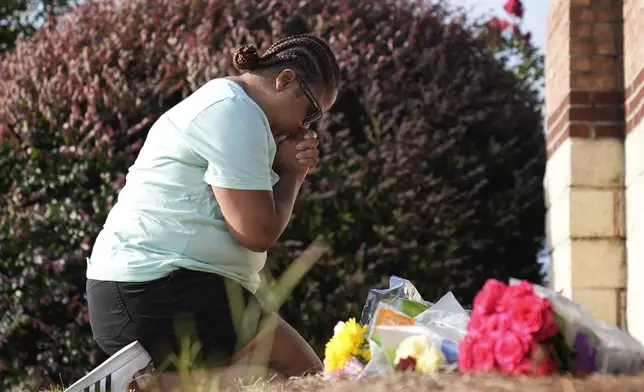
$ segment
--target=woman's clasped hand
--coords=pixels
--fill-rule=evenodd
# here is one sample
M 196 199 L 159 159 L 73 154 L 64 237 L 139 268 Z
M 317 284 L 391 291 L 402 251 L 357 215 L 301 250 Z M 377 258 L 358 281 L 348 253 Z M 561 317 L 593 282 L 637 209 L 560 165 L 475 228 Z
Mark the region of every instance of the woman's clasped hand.
M 305 174 L 317 165 L 319 153 L 318 147 L 319 141 L 315 132 L 310 130 L 304 130 L 292 136 L 286 135 L 280 135 L 275 138 L 277 145 L 277 151 L 274 163 L 274 168 L 277 173 L 288 171 Z

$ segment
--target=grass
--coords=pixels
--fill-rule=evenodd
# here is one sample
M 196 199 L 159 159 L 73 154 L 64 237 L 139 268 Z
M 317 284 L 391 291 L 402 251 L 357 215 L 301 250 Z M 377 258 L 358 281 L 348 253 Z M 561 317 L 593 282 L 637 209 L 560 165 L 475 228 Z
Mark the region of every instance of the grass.
M 471 376 L 462 376 L 455 373 L 436 376 L 413 373 L 398 373 L 393 375 L 355 380 L 348 379 L 327 381 L 318 376 L 296 378 L 281 382 L 272 381 L 268 379 L 257 379 L 244 382 L 238 381 L 219 391 L 222 392 L 356 392 L 360 391 L 377 392 L 639 392 L 644 391 L 644 375 L 633 377 L 625 377 L 597 375 L 583 379 L 567 377 L 527 378 L 502 377 L 493 375 Z M 181 392 L 200 392 L 199 388 L 187 389 Z M 43 392 L 62 392 L 62 390 L 52 389 Z
M 277 383 L 261 381 L 238 385 L 228 390 L 232 392 L 349 392 L 357 391 L 384 392 L 484 392 L 547 392 L 639 392 L 644 391 L 644 375 L 633 377 L 622 377 L 598 375 L 582 379 L 567 377 L 527 378 L 504 377 L 491 375 L 479 376 L 462 376 L 456 373 L 437 376 L 426 375 L 414 373 L 399 373 L 397 374 L 360 380 L 344 380 L 326 381 L 319 377 L 311 377 L 289 380 L 285 382 Z

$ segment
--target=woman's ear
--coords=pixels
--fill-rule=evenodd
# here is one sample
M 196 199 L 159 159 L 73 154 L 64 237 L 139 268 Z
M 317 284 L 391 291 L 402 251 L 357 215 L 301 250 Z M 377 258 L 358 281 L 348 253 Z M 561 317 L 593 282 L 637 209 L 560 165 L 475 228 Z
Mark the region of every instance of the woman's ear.
M 285 90 L 296 81 L 296 73 L 292 70 L 287 68 L 280 72 L 276 79 L 275 83 L 275 87 L 278 92 L 284 91 Z

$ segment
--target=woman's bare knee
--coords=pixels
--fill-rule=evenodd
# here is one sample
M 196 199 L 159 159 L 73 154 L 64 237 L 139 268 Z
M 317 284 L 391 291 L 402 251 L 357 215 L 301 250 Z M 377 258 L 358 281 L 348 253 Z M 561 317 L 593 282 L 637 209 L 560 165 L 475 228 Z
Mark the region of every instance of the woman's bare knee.
M 298 376 L 308 373 L 322 371 L 322 363 L 312 348 L 300 334 L 280 317 L 274 314 L 268 318 L 259 334 L 245 347 L 237 353 L 233 359 L 234 363 L 250 363 L 257 365 L 261 362 L 287 377 Z

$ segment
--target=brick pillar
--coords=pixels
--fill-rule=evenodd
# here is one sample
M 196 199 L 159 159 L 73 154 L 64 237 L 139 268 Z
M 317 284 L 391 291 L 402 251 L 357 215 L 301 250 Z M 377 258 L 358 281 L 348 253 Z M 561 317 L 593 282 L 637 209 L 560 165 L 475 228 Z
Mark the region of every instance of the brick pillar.
M 598 318 L 624 327 L 626 270 L 625 261 L 624 185 L 624 80 L 623 65 L 622 0 L 551 0 L 548 22 L 548 38 L 546 52 L 546 94 L 548 161 L 545 183 L 548 209 L 547 221 L 552 274 L 551 285 L 585 307 Z
M 644 0 L 624 0 L 624 80 L 626 88 L 625 106 L 626 110 L 626 175 L 627 245 L 627 287 L 628 291 L 627 300 L 627 316 L 629 331 L 633 336 L 644 342 L 644 256 L 644 124 L 641 120 L 644 116 Z

